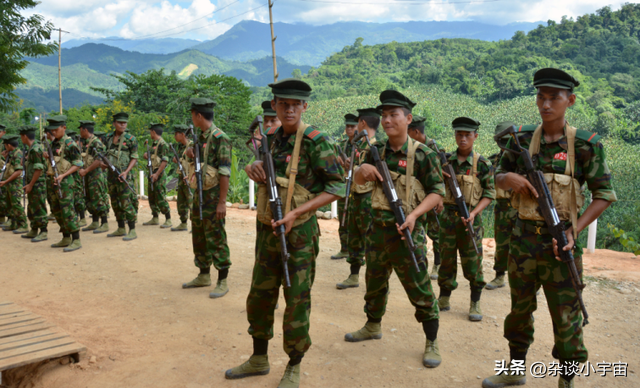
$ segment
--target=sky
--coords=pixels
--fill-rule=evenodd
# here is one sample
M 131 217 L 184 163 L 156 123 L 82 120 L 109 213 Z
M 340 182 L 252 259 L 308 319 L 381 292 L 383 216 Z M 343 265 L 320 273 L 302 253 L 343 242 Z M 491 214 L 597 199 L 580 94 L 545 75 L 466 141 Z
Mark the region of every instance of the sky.
M 63 35 L 63 40 L 111 37 L 134 39 L 171 37 L 204 40 L 214 39 L 242 20 L 269 21 L 267 0 L 162 0 L 43 0 L 38 6 L 25 14 L 37 13 L 69 33 Z M 630 1 L 594 0 L 275 0 L 273 8 L 274 22 L 301 23 L 320 25 L 344 21 L 386 22 L 421 21 L 473 21 L 502 25 L 515 22 L 560 21 L 563 16 L 575 18 L 586 13 L 592 13 L 608 4 L 615 11 L 623 4 Z

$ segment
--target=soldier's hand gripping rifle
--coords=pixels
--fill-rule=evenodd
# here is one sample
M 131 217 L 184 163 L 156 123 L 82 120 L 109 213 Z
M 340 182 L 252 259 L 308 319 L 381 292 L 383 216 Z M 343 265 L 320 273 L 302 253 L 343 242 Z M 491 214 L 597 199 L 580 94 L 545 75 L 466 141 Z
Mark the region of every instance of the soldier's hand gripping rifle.
M 196 132 L 193 126 L 189 126 L 193 137 L 193 142 L 195 169 L 195 175 L 197 186 L 198 195 L 199 203 L 199 217 L 202 221 L 203 213 L 202 207 L 203 199 L 203 185 L 202 170 L 201 161 L 200 146 L 198 142 L 198 137 Z
M 585 287 L 581 280 L 575 264 L 574 256 L 571 250 L 565 252 L 562 248 L 569 244 L 565 231 L 564 222 L 559 219 L 557 211 L 543 173 L 535 168 L 534 164 L 528 149 L 524 149 L 520 144 L 517 135 L 517 128 L 513 126 L 493 136 L 500 148 L 522 158 L 527 175 L 527 179 L 535 189 L 538 194 L 537 202 L 539 207 L 538 209 L 543 217 L 551 235 L 557 242 L 560 259 L 568 266 L 572 285 L 575 290 L 583 317 L 583 326 L 588 324 L 588 314 L 582 296 L 582 291 Z M 507 135 L 511 136 L 513 141 L 510 143 L 515 149 L 508 148 L 500 144 L 499 140 Z
M 97 152 L 97 157 L 113 172 L 120 181 L 124 182 L 129 189 L 130 190 L 137 196 L 138 195 L 136 191 L 131 187 L 126 179 L 121 179 L 120 177 L 121 173 L 109 160 L 102 152 Z
M 187 186 L 187 187 L 190 193 L 192 191 L 191 190 L 188 185 L 188 177 L 180 160 L 179 156 L 172 143 L 169 143 L 170 148 L 172 151 L 176 160 L 180 173 L 182 176 L 183 181 Z
M 260 150 L 261 158 L 263 162 L 263 167 L 266 174 L 266 183 L 269 194 L 269 203 L 273 218 L 276 222 L 283 219 L 282 200 L 279 195 L 278 187 L 276 183 L 276 177 L 275 168 L 269 145 L 268 139 L 262 128 L 263 119 L 259 114 L 250 126 L 253 131 L 257 127 L 259 127 L 262 138 L 257 141 L 261 141 Z M 288 268 L 288 261 L 290 256 L 288 252 L 285 231 L 285 225 L 283 224 L 274 229 L 279 238 L 281 247 L 280 247 L 284 278 L 284 287 L 290 287 L 290 280 Z M 294 182 L 289 183 L 294 185 Z
M 442 171 L 450 176 L 448 177 L 444 176 L 445 181 L 449 189 L 453 196 L 461 216 L 466 219 L 470 219 L 470 215 L 464 196 L 461 191 L 452 166 L 449 162 L 444 151 L 439 149 L 436 142 L 432 141 L 441 163 Z M 472 224 L 467 224 L 467 231 L 477 254 L 481 254 L 476 242 L 476 232 L 474 229 Z
M 56 191 L 59 198 L 62 199 L 62 194 L 60 185 L 58 181 L 59 174 L 58 171 L 57 165 L 52 148 L 51 142 L 45 142 L 47 149 L 48 156 L 52 169 L 54 173 L 54 180 L 53 184 L 56 188 Z
M 375 163 L 375 167 L 383 179 L 382 184 L 383 191 L 395 216 L 396 222 L 398 225 L 402 225 L 407 221 L 402 206 L 402 201 L 398 196 L 387 165 L 381 158 L 377 148 L 371 144 L 367 135 L 367 131 L 363 129 L 364 137 L 370 149 L 371 155 Z M 408 227 L 403 230 L 404 239 L 417 272 L 421 271 L 415 252 L 417 248 L 412 238 L 411 232 Z M 407 182 L 409 182 L 409 177 L 407 177 Z
M 153 169 L 151 159 L 151 155 L 149 151 L 149 142 L 147 139 L 146 144 L 147 163 L 148 173 L 148 181 L 150 192 L 153 192 L 154 188 L 154 185 L 152 177 L 153 173 Z
M 356 131 L 352 140 L 351 139 L 352 146 L 352 150 L 351 154 L 346 186 L 346 194 L 345 203 L 343 211 L 343 216 L 341 220 L 341 226 L 344 227 L 347 216 L 347 212 L 348 208 L 351 189 L 353 183 L 353 179 L 354 161 L 356 153 L 356 142 L 366 135 L 365 131 L 360 132 L 360 133 Z M 343 155 L 344 153 L 339 148 L 340 151 Z M 345 154 L 344 159 L 347 159 Z

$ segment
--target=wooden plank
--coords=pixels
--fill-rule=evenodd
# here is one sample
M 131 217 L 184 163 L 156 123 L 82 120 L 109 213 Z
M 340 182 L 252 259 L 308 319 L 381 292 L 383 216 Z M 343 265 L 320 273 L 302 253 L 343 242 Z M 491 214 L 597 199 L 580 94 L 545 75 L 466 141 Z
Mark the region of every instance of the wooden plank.
M 0 320 L 0 330 L 6 326 L 12 325 L 25 322 L 33 321 L 34 320 L 42 318 L 40 317 L 32 314 L 22 315 L 17 314 L 19 315 L 6 317 L 5 319 Z
M 7 343 L 0 345 L 0 357 L 2 357 L 4 353 L 12 349 L 29 346 L 56 340 L 69 337 L 69 334 L 59 333 L 52 333 L 42 336 L 32 337 Z
M 51 341 L 47 341 L 37 342 L 33 344 L 27 346 L 10 349 L 0 352 L 0 361 L 10 358 L 15 357 L 26 354 L 32 353 L 57 347 L 69 345 L 74 343 L 74 340 L 67 336 L 67 337 Z
M 28 311 L 21 307 L 13 305 L 9 305 L 7 306 L 0 306 L 0 316 L 8 314 L 9 314 L 24 312 Z
M 29 315 L 33 315 L 32 313 L 25 311 L 23 312 L 18 312 L 10 314 L 0 315 L 0 323 L 4 322 L 9 319 L 11 319 L 17 317 L 25 316 Z
M 0 302 L 0 306 L 6 305 L 13 304 L 13 302 L 3 301 L 4 302 Z
M 33 321 L 28 324 L 19 326 L 12 328 L 8 328 L 4 330 L 0 330 L 0 338 L 3 338 L 16 335 L 23 334 L 35 331 L 46 329 L 52 327 L 53 325 L 43 320 L 36 320 L 38 321 Z
M 6 370 L 38 362 L 49 359 L 86 352 L 86 348 L 80 344 L 76 343 L 72 343 L 72 344 L 50 348 L 51 349 L 44 349 L 27 354 L 22 355 L 8 359 L 0 360 L 0 372 Z
M 63 334 L 65 333 L 60 331 L 55 328 L 50 329 L 40 330 L 33 332 L 2 338 L 0 338 L 0 347 L 7 344 L 17 341 L 19 341 L 30 338 L 38 338 L 57 334 L 61 333 Z
M 12 329 L 25 326 L 34 324 L 35 323 L 45 323 L 46 321 L 41 318 L 37 318 L 39 319 L 32 320 L 25 322 L 15 322 L 11 324 L 0 326 L 0 335 Z

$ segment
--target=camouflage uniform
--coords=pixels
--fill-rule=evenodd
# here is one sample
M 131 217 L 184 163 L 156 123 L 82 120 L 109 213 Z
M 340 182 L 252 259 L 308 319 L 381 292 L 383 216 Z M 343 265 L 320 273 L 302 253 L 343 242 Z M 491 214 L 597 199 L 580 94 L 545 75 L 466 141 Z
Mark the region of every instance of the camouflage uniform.
M 95 217 L 103 217 L 108 215 L 109 209 L 109 200 L 107 184 L 105 173 L 102 169 L 98 167 L 84 176 L 85 185 L 86 201 L 87 208 L 90 214 Z M 95 159 L 98 159 L 98 153 L 104 153 L 106 149 L 105 145 L 101 141 L 97 136 L 93 135 L 87 139 L 83 139 L 85 152 Z M 85 166 L 87 169 L 89 166 Z
M 555 259 L 552 248 L 552 237 L 546 230 L 546 223 L 517 219 L 510 243 L 508 266 L 508 273 L 511 292 L 511 311 L 505 319 L 504 336 L 509 342 L 509 347 L 524 354 L 533 341 L 534 326 L 533 313 L 537 308 L 536 292 L 542 286 L 553 322 L 554 342 L 553 356 L 563 361 L 585 362 L 588 358 L 588 352 L 583 342 L 582 317 L 576 294 L 571 282 L 567 264 Z M 605 152 L 599 136 L 579 129 L 575 141 L 575 177 L 581 185 L 586 184 L 592 194 L 592 198 L 615 202 L 617 199 L 611 183 L 611 174 L 605 159 Z M 544 173 L 564 174 L 567 161 L 567 137 L 563 136 L 553 143 L 547 143 L 542 135 L 539 154 L 534 159 L 535 167 Z M 521 174 L 525 172 L 522 158 L 517 158 L 509 153 L 505 153 L 500 160 L 496 174 L 512 172 Z M 520 143 L 524 149 L 529 147 L 535 125 L 521 128 Z M 576 267 L 582 274 L 582 248 L 577 240 L 574 254 Z
M 39 141 L 34 141 L 28 151 L 25 159 L 26 179 L 27 183 L 31 182 L 35 171 L 40 170 L 41 174 L 34 184 L 32 189 L 28 196 L 28 202 L 27 215 L 30 222 L 31 229 L 38 229 L 47 228 L 48 222 L 47 215 L 46 198 L 47 194 L 46 189 L 45 171 L 46 161 L 44 146 Z
M 8 214 L 8 210 L 6 200 L 4 195 L 0 195 L 0 218 L 5 218 Z M 0 169 L 5 165 L 5 161 L 4 157 L 0 156 Z M 2 145 L 1 138 L 0 139 L 0 151 L 4 151 L 4 146 Z
M 371 222 L 371 195 L 372 185 L 370 191 L 362 193 L 356 193 L 356 184 L 352 183 L 351 195 L 348 212 L 349 216 L 347 220 L 348 249 L 349 255 L 347 262 L 352 265 L 365 266 L 366 242 L 366 235 Z M 356 152 L 356 159 L 353 166 L 359 166 L 363 162 L 366 152 L 369 148 L 367 143 L 363 139 L 364 145 L 363 150 Z M 371 143 L 375 142 L 374 138 Z
M 21 202 L 23 192 L 22 187 L 22 180 L 19 176 L 18 178 L 6 184 L 1 188 L 3 197 L 5 199 L 7 215 L 11 220 L 12 229 L 22 229 L 27 227 L 27 220 L 25 214 L 25 210 Z M 17 147 L 14 150 L 9 152 L 7 156 L 7 161 L 10 163 L 7 167 L 8 169 L 11 165 L 15 171 L 23 171 L 22 160 L 23 151 Z M 4 180 L 7 180 L 11 175 L 5 172 Z
M 113 172 L 109 170 L 107 178 L 110 198 L 112 207 L 119 225 L 125 221 L 135 223 L 137 219 L 138 205 L 138 199 L 135 193 L 129 190 L 125 183 L 120 181 L 117 176 Z M 138 159 L 138 144 L 136 138 L 132 135 L 125 131 L 119 140 L 123 143 L 118 155 L 119 144 L 114 142 L 115 132 L 107 135 L 105 144 L 107 151 L 107 156 L 111 162 L 121 173 L 125 171 L 132 159 Z M 127 175 L 127 180 L 131 187 L 135 187 L 133 173 L 130 171 Z
M 288 248 L 290 255 L 288 265 L 291 287 L 283 289 L 286 304 L 283 319 L 284 350 L 291 359 L 301 358 L 312 344 L 309 334 L 309 318 L 311 307 L 311 290 L 315 275 L 315 263 L 319 250 L 319 239 L 320 233 L 315 212 L 308 221 L 292 228 L 287 236 Z M 274 310 L 278 299 L 279 289 L 283 281 L 282 264 L 278 237 L 274 235 L 272 226 L 257 222 L 256 259 L 253 270 L 251 286 L 247 300 L 247 315 L 250 326 L 248 331 L 255 339 L 270 340 L 273 336 Z M 295 182 L 314 194 L 325 192 L 345 197 L 344 172 L 337 160 L 334 149 L 334 145 L 327 136 L 312 127 L 307 127 L 301 146 L 297 177 Z M 281 127 L 268 132 L 277 177 L 289 177 L 285 175 L 289 160 L 293 152 L 296 135 L 285 137 Z
M 441 263 L 440 252 L 439 235 L 440 231 L 438 215 L 435 214 L 431 209 L 426 215 L 427 221 L 425 227 L 427 235 L 432 242 L 432 249 L 434 256 L 434 266 L 439 266 Z M 436 148 L 432 139 L 426 142 L 426 145 L 436 153 Z M 438 158 L 438 165 L 440 165 L 440 162 Z
M 348 232 L 349 216 L 351 214 L 347 208 L 347 221 L 346 219 L 343 227 L 342 224 L 342 220 L 344 217 L 344 210 L 345 206 L 346 198 L 342 198 L 337 201 L 338 211 L 338 215 L 339 227 L 338 232 L 340 240 L 340 252 L 345 253 L 349 251 L 348 246 L 349 236 Z M 345 148 L 343 150 L 346 156 L 350 157 L 353 147 L 350 142 L 346 142 Z M 339 144 L 336 142 L 336 151 Z M 345 175 L 349 172 L 345 171 Z
M 156 217 L 160 213 L 165 215 L 170 212 L 170 208 L 166 198 L 166 174 L 163 172 L 153 184 L 153 191 L 149 190 L 149 203 L 153 216 Z M 149 157 L 150 159 L 155 153 L 162 163 L 162 161 L 169 163 L 170 150 L 167 144 L 163 138 L 160 138 L 153 142 Z M 154 175 L 158 170 L 158 168 L 154 169 Z
M 186 184 L 178 169 L 178 175 L 179 177 L 177 189 L 177 208 L 180 218 L 181 223 L 186 223 L 189 218 L 189 211 L 192 205 L 193 197 L 190 187 Z M 178 156 L 182 157 L 184 154 L 187 148 L 192 147 L 192 142 L 189 142 L 186 146 L 179 142 L 176 149 Z M 180 163 L 180 159 L 176 162 Z
M 482 240 L 484 233 L 481 213 L 475 217 L 473 226 L 476 231 L 476 242 L 481 254 L 476 253 L 460 214 L 455 204 L 445 204 L 443 213 L 440 217 L 440 233 L 439 237 L 441 248 L 441 265 L 438 275 L 438 283 L 441 289 L 441 295 L 447 295 L 457 288 L 458 284 L 456 280 L 457 272 L 457 256 L 459 251 L 464 277 L 469 280 L 472 296 L 476 293 L 480 294 L 486 284 L 483 277 L 482 254 Z M 492 200 L 495 198 L 494 175 L 494 170 L 490 162 L 481 155 L 477 164 L 477 175 L 483 191 L 481 198 L 488 198 Z M 456 175 L 470 175 L 472 171 L 474 152 L 470 153 L 464 162 L 458 163 L 457 150 L 447 157 Z M 466 199 L 469 207 L 469 199 Z M 450 190 L 447 185 L 446 191 Z M 474 209 L 470 208 L 470 212 Z
M 496 189 L 496 203 L 494 209 L 494 232 L 495 246 L 494 265 L 493 270 L 496 272 L 497 276 L 506 273 L 509 253 L 509 244 L 517 216 L 517 210 L 511 204 L 510 197 L 502 197 L 505 195 L 500 195 L 501 190 Z M 498 167 L 498 162 L 503 153 L 499 153 L 489 157 L 495 169 Z
M 78 218 L 75 209 L 76 195 L 77 197 L 76 189 L 77 181 L 75 177 L 76 173 L 66 177 L 61 181 L 60 186 L 63 198 L 59 198 L 55 187 L 53 187 L 54 193 L 51 198 L 52 200 L 52 211 L 58 223 L 63 234 L 71 234 L 79 231 Z M 54 140 L 52 146 L 55 156 L 61 156 L 73 166 L 83 167 L 83 164 L 79 148 L 75 142 L 69 137 L 65 135 L 62 138 Z

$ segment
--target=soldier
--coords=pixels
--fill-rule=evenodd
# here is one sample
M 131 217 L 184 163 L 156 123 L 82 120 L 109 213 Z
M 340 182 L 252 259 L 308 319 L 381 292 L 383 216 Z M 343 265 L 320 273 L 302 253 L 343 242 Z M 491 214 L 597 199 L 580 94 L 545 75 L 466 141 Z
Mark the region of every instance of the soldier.
M 77 250 L 82 247 L 80 239 L 78 222 L 75 204 L 77 180 L 74 175 L 82 166 L 82 160 L 79 148 L 75 142 L 65 134 L 67 117 L 63 115 L 47 118 L 48 124 L 47 129 L 52 135 L 54 139 L 51 145 L 57 167 L 58 177 L 53 177 L 53 185 L 54 195 L 52 195 L 52 210 L 60 227 L 63 237 L 61 241 L 51 246 L 55 248 L 63 247 L 65 253 Z M 49 162 L 48 175 L 55 175 Z M 61 196 L 56 193 L 60 188 Z
M 46 190 L 47 194 L 46 198 L 49 205 L 49 210 L 48 221 L 57 222 L 54 214 L 53 213 L 53 196 L 56 195 L 56 191 L 53 185 L 53 177 L 48 170 L 49 163 L 48 150 L 46 145 L 50 145 L 56 138 L 52 135 L 52 131 L 47 130 L 47 126 L 43 126 L 44 135 L 42 141 L 45 153 L 45 159 L 47 159 L 47 171 L 45 175 Z
M 489 388 L 526 384 L 526 375 L 511 367 L 521 365 L 524 372 L 527 351 L 534 338 L 533 312 L 537 309 L 536 292 L 542 285 L 553 324 L 554 345 L 551 353 L 561 364 L 558 388 L 574 388 L 573 371 L 588 359 L 588 353 L 583 341 L 582 317 L 577 294 L 572 285 L 568 266 L 560 260 L 557 245 L 538 210 L 537 191 L 524 176 L 523 159 L 505 151 L 499 163 L 496 180 L 501 189 L 513 191 L 512 205 L 517 208 L 518 216 L 510 242 L 508 273 L 511 292 L 511 311 L 504 320 L 504 337 L 509 341 L 510 359 L 509 373 L 489 377 L 483 381 L 482 387 Z M 607 207 L 617 199 L 611 183 L 611 175 L 599 135 L 571 127 L 566 121 L 565 112 L 577 100 L 573 90 L 580 84 L 574 77 L 559 69 L 547 68 L 535 72 L 533 85 L 537 90 L 536 102 L 542 121 L 542 125 L 521 127 L 519 138 L 521 146 L 528 149 L 538 170 L 543 172 L 550 189 L 560 220 L 565 223 L 568 245 L 559 248 L 565 251 L 573 249 L 576 268 L 582 273 L 582 247 L 577 238 L 579 233 L 600 216 Z M 584 196 L 581 187 L 586 183 L 593 199 L 581 216 L 577 213 L 584 203 Z
M 228 293 L 227 279 L 231 263 L 225 228 L 226 202 L 229 186 L 229 179 L 231 171 L 232 149 L 230 138 L 212 123 L 216 103 L 212 100 L 207 98 L 192 98 L 190 102 L 192 119 L 194 126 L 202 130 L 198 139 L 202 168 L 202 215 L 200 211 L 200 201 L 198 192 L 194 192 L 191 215 L 192 225 L 192 239 L 194 254 L 194 263 L 200 272 L 196 278 L 189 282 L 182 285 L 183 289 L 190 288 L 203 287 L 211 285 L 210 271 L 212 264 L 218 271 L 218 279 L 215 289 L 209 294 L 210 298 L 220 298 Z M 192 188 L 197 189 L 194 164 L 190 165 L 189 180 Z M 195 156 L 193 147 L 186 150 L 187 157 L 193 159 Z
M 137 220 L 138 202 L 136 194 L 127 187 L 125 180 L 134 188 L 133 176 L 129 174 L 138 161 L 138 144 L 136 138 L 126 131 L 129 115 L 123 111 L 113 115 L 114 132 L 105 136 L 106 156 L 109 160 L 121 173 L 118 177 L 111 169 L 108 173 L 108 186 L 111 203 L 118 225 L 117 230 L 106 237 L 123 237 L 123 241 L 130 241 L 137 238 L 135 226 Z M 125 221 L 129 227 L 129 232 L 126 234 Z M 101 162 L 101 168 L 108 168 L 105 164 Z
M 384 143 L 374 144 L 394 179 L 394 184 L 406 215 L 406 222 L 399 226 L 381 185 L 382 177 L 375 166 L 370 151 L 355 174 L 355 183 L 361 185 L 367 182 L 376 182 L 371 196 L 372 208 L 372 221 L 366 236 L 366 277 L 365 312 L 368 320 L 362 329 L 345 335 L 345 341 L 355 342 L 382 338 L 381 321 L 385 313 L 389 290 L 389 279 L 394 269 L 412 305 L 416 308 L 415 317 L 422 325 L 427 339 L 422 361 L 424 366 L 431 368 L 439 366 L 442 360 L 437 339 L 439 320 L 438 307 L 426 266 L 426 257 L 424 251 L 425 233 L 423 227 L 425 220 L 424 214 L 440 201 L 444 193 L 443 180 L 436 154 L 423 144 L 413 141 L 408 135 L 408 126 L 412 120 L 411 110 L 416 104 L 399 92 L 387 89 L 380 94 L 381 123 L 389 139 Z M 410 255 L 402 234 L 408 227 L 417 248 L 415 255 L 418 261 L 425 261 L 419 273 L 410 259 Z M 406 179 L 407 175 L 414 178 Z
M 494 209 L 494 233 L 495 243 L 494 266 L 493 268 L 496 273 L 495 278 L 485 286 L 485 289 L 492 290 L 505 286 L 505 275 L 507 268 L 509 249 L 509 243 L 514 227 L 517 216 L 517 211 L 511 204 L 511 191 L 505 191 L 496 186 L 496 203 Z M 495 135 L 514 125 L 511 121 L 506 121 L 496 125 Z M 498 153 L 489 157 L 495 170 L 498 167 L 498 163 L 504 151 Z M 500 139 L 501 145 L 506 146 L 507 139 Z
M 158 216 L 159 212 L 165 215 L 165 223 L 160 226 L 162 228 L 171 228 L 172 224 L 169 204 L 166 199 L 166 179 L 163 173 L 169 161 L 169 156 L 171 152 L 166 142 L 162 137 L 164 128 L 163 124 L 157 123 L 152 123 L 149 130 L 151 138 L 153 141 L 151 155 L 149 155 L 145 152 L 143 156 L 146 160 L 151 159 L 153 173 L 150 178 L 153 182 L 153 190 L 149 189 L 149 203 L 152 213 L 152 219 L 142 224 L 146 226 L 155 226 L 159 225 Z
M 350 163 L 349 159 L 352 149 L 351 140 L 353 139 L 358 122 L 358 116 L 350 113 L 344 115 L 345 123 L 345 134 L 347 135 L 347 139 L 345 143 L 341 144 L 336 143 L 336 150 L 339 146 L 348 158 L 345 161 L 338 153 L 338 160 L 345 171 L 348 169 Z M 338 199 L 338 212 L 339 228 L 338 233 L 339 233 L 341 249 L 339 253 L 331 256 L 331 259 L 336 260 L 347 258 L 349 257 L 348 243 L 347 222 L 345 222 L 343 227 L 342 218 L 345 216 L 343 211 L 345 204 L 346 198 Z
M 28 204 L 27 215 L 30 222 L 31 230 L 20 237 L 30 238 L 32 242 L 39 242 L 47 240 L 48 225 L 46 201 L 46 186 L 44 169 L 46 165 L 46 160 L 44 148 L 40 142 L 35 140 L 35 135 L 38 130 L 35 126 L 27 125 L 19 128 L 22 143 L 29 147 L 26 155 L 24 168 L 26 172 L 26 185 L 24 189 L 28 197 Z
M 470 283 L 471 293 L 470 300 L 469 321 L 481 321 L 483 316 L 480 304 L 480 299 L 482 290 L 486 284 L 483 277 L 482 257 L 482 247 L 483 229 L 481 213 L 495 199 L 494 176 L 494 171 L 490 162 L 478 153 L 473 151 L 473 145 L 478 136 L 479 121 L 465 117 L 455 118 L 452 123 L 458 148 L 447 158 L 452 167 L 469 210 L 470 216 L 467 220 L 461 217 L 453 195 L 447 186 L 444 201 L 444 210 L 440 219 L 441 266 L 438 275 L 438 283 L 440 287 L 439 305 L 442 312 L 451 310 L 450 298 L 451 292 L 457 288 L 457 257 L 459 252 L 464 276 Z M 469 224 L 476 230 L 476 243 L 480 251 L 479 255 L 474 248 L 473 243 L 466 230 Z
M 438 279 L 438 272 L 441 265 L 439 239 L 439 226 L 437 217 L 437 213 L 442 212 L 443 206 L 441 201 L 436 208 L 427 213 L 427 226 L 426 224 L 427 235 L 432 241 L 432 247 L 434 258 L 434 262 L 430 277 L 433 281 Z M 408 134 L 411 138 L 426 145 L 430 148 L 435 151 L 434 143 L 432 139 L 427 139 L 425 132 L 425 124 L 426 118 L 421 116 L 415 115 L 409 127 Z
M 311 345 L 309 333 L 310 296 L 315 274 L 315 263 L 319 250 L 319 229 L 315 210 L 345 196 L 344 172 L 337 159 L 333 142 L 322 132 L 302 122 L 301 116 L 306 110 L 311 88 L 307 83 L 294 79 L 286 79 L 269 85 L 274 96 L 272 107 L 283 125 L 278 128 L 272 127 L 268 133 L 277 177 L 279 194 L 282 198 L 284 219 L 274 222 L 269 206 L 268 188 L 264 185 L 259 186 L 256 255 L 250 291 L 247 300 L 248 333 L 253 337 L 253 354 L 247 362 L 226 371 L 225 378 L 232 379 L 268 374 L 270 369 L 267 353 L 268 341 L 273 338 L 274 311 L 283 277 L 280 242 L 273 230 L 283 224 L 286 229 L 287 246 L 290 257 L 287 264 L 291 286 L 283 289 L 286 305 L 283 318 L 284 349 L 290 359 L 278 388 L 295 388 L 299 386 L 301 360 Z M 249 169 L 251 179 L 263 184 L 266 179 L 262 161 L 255 161 Z
M 350 273 L 349 278 L 335 285 L 338 289 L 342 289 L 359 287 L 359 276 L 360 268 L 365 265 L 366 235 L 367 230 L 371 222 L 371 192 L 374 187 L 374 182 L 367 182 L 363 185 L 359 185 L 353 184 L 350 195 L 346 233 L 348 236 L 348 256 L 347 261 L 350 265 Z M 366 130 L 371 143 L 375 144 L 375 135 L 380 123 L 380 114 L 378 110 L 374 108 L 367 108 L 365 109 L 358 109 L 359 116 L 357 118 L 358 121 L 357 130 L 359 132 Z M 354 162 L 354 169 L 363 163 L 368 145 L 364 139 L 361 139 Z M 349 168 L 348 162 L 345 168 Z
M 86 212 L 85 193 L 84 189 L 85 183 L 83 177 L 78 174 L 73 174 L 73 176 L 76 181 L 74 188 L 74 197 L 75 209 L 78 215 L 79 220 L 77 225 L 80 227 L 87 226 L 86 219 Z M 67 130 L 66 135 L 74 141 L 80 150 L 81 154 L 83 153 L 82 142 L 81 144 L 80 137 L 77 132 L 73 131 Z
M 91 121 L 80 120 L 80 135 L 83 140 L 82 155 L 84 167 L 79 172 L 80 177 L 83 178 L 85 186 L 85 201 L 88 209 L 92 217 L 92 223 L 81 231 L 93 231 L 94 234 L 108 232 L 109 228 L 108 221 L 109 201 L 107 183 L 105 176 L 100 166 L 101 162 L 97 155 L 105 152 L 106 148 L 103 142 L 95 135 L 94 128 L 95 122 Z
M 4 198 L 7 205 L 7 214 L 11 220 L 10 224 L 3 227 L 3 231 L 13 231 L 14 234 L 23 234 L 28 232 L 27 225 L 27 220 L 25 216 L 25 212 L 20 200 L 22 197 L 22 181 L 19 179 L 22 174 L 23 169 L 22 162 L 22 152 L 18 147 L 19 135 L 7 134 L 2 137 L 4 147 L 7 152 L 6 157 L 6 169 L 4 173 L 3 179 L 0 183 L 1 194 Z
M 178 170 L 179 176 L 177 190 L 177 207 L 181 223 L 176 228 L 172 227 L 170 231 L 187 231 L 188 229 L 187 223 L 189 215 L 189 209 L 192 204 L 192 193 L 187 180 L 188 177 L 183 177 Z M 187 133 L 190 128 L 186 125 L 177 124 L 173 126 L 174 133 L 174 137 L 177 143 L 176 149 L 176 153 L 180 156 L 180 160 L 176 160 L 173 156 L 173 163 L 181 163 L 186 174 L 187 172 L 190 161 L 186 156 L 186 150 L 191 147 L 192 143 L 188 140 Z
M 7 219 L 7 212 L 8 214 L 6 202 L 4 195 L 0 195 L 0 227 L 2 227 L 10 225 L 10 219 Z M 5 157 L 4 159 L 5 150 L 2 145 L 0 155 L 0 169 L 4 168 L 5 162 Z M 0 141 L 6 133 L 6 126 L 0 123 Z

